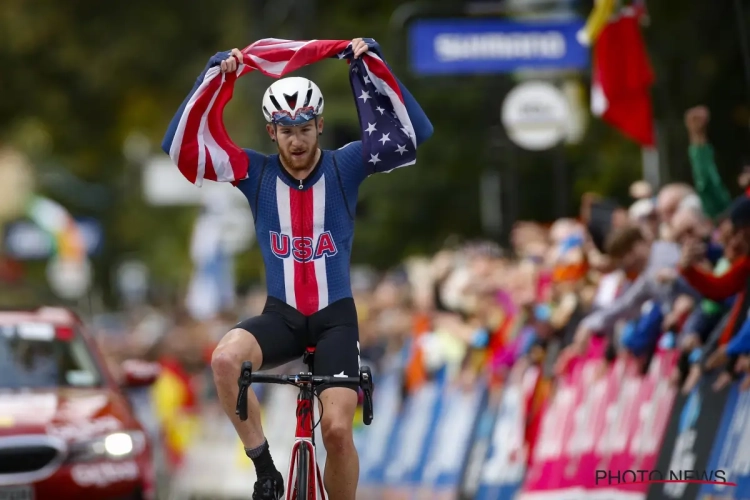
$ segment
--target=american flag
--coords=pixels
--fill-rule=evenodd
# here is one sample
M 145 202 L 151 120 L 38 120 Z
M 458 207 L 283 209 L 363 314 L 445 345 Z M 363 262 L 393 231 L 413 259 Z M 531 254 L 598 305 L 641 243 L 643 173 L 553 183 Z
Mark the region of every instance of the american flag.
M 268 76 L 280 78 L 304 66 L 329 58 L 344 60 L 350 64 L 349 74 L 363 134 L 363 160 L 371 171 L 383 172 L 416 163 L 416 138 L 397 80 L 376 49 L 372 48 L 361 58 L 354 60 L 350 40 L 323 40 L 295 41 L 279 39 L 262 39 L 243 49 L 244 60 L 234 73 L 222 74 L 219 66 L 209 67 L 197 89 L 190 97 L 181 116 L 170 150 L 170 156 L 181 172 L 191 182 L 200 186 L 204 179 L 226 182 L 236 182 L 246 177 L 249 166 L 249 159 L 245 152 L 232 141 L 225 128 L 222 117 L 224 108 L 231 98 L 237 78 L 256 70 Z

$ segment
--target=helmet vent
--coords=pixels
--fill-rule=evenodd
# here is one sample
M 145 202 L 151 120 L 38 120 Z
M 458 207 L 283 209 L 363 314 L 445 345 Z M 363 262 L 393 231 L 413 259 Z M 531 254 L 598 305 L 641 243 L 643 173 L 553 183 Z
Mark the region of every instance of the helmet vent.
M 311 88 L 309 88 L 306 94 L 306 96 L 303 107 L 306 107 L 310 105 L 311 98 L 312 98 L 313 89 Z
M 272 103 L 276 108 L 277 111 L 281 111 L 282 109 L 282 107 L 274 95 L 270 95 L 269 97 Z
M 297 102 L 298 92 L 296 92 L 292 95 L 289 95 L 283 94 L 286 101 L 289 106 L 292 110 L 296 109 Z

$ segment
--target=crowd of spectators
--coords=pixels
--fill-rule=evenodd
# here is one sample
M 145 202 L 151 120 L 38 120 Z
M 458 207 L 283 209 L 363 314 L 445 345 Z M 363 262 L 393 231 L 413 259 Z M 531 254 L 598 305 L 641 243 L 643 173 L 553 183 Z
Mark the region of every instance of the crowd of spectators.
M 677 349 L 681 355 L 672 380 L 687 392 L 706 371 L 721 370 L 716 386 L 724 385 L 750 368 L 750 321 L 746 321 L 750 264 L 746 257 L 750 243 L 750 200 L 744 192 L 750 181 L 750 166 L 738 169 L 738 186 L 726 186 L 719 174 L 707 133 L 710 112 L 703 106 L 687 110 L 685 117 L 693 184 L 675 183 L 656 189 L 642 181 L 631 185 L 629 207 L 588 192 L 583 198 L 579 218 L 560 219 L 549 225 L 523 221 L 515 225 L 509 250 L 484 242 L 450 242 L 432 258 L 412 258 L 373 286 L 362 286 L 357 291 L 362 327 L 362 341 L 369 356 L 400 349 L 407 343 L 406 390 L 415 387 L 433 371 L 446 365 L 455 369 L 466 383 L 483 374 L 501 382 L 514 364 L 540 363 L 549 378 L 561 373 L 572 358 L 584 354 L 593 336 L 606 339 L 605 362 L 624 355 L 637 359 L 645 372 L 654 353 L 660 349 Z
M 447 368 L 456 382 L 468 385 L 483 376 L 500 385 L 514 367 L 538 364 L 549 381 L 564 370 L 571 359 L 585 353 L 592 337 L 603 338 L 607 347 L 602 366 L 620 356 L 634 357 L 646 371 L 652 355 L 659 349 L 678 349 L 681 356 L 673 375 L 673 382 L 687 392 L 707 370 L 719 370 L 716 385 L 723 385 L 750 369 L 750 322 L 747 318 L 750 280 L 750 199 L 743 193 L 750 180 L 750 167 L 738 170 L 738 186 L 728 186 L 720 179 L 706 131 L 710 115 L 705 107 L 688 110 L 685 121 L 690 143 L 688 154 L 692 169 L 692 184 L 676 183 L 655 188 L 640 180 L 631 186 L 629 206 L 589 193 L 583 196 L 579 216 L 545 224 L 519 221 L 512 231 L 510 249 L 482 241 L 464 241 L 452 237 L 436 255 L 412 257 L 385 275 L 364 267 L 352 268 L 352 284 L 358 308 L 362 359 L 379 372 L 395 368 L 404 372 L 404 395 L 408 394 L 439 370 Z M 246 293 L 236 310 L 208 322 L 193 321 L 183 312 L 166 313 L 164 308 L 144 309 L 127 329 L 132 332 L 125 344 L 110 340 L 107 349 L 116 360 L 137 356 L 159 362 L 190 389 L 182 404 L 160 410 L 163 423 L 215 401 L 208 362 L 214 344 L 238 320 L 261 311 L 265 297 L 262 287 Z M 187 427 L 179 426 L 177 436 L 184 441 Z M 387 363 L 400 355 L 400 363 Z

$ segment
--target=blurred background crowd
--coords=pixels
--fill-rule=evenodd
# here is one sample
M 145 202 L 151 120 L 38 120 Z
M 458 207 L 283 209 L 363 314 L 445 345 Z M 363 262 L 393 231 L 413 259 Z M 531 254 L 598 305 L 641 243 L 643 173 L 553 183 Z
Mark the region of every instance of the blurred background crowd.
M 0 3 L 0 84 L 4 97 L 0 102 L 0 305 L 7 309 L 45 303 L 68 305 L 81 314 L 116 372 L 123 360 L 138 359 L 159 363 L 163 371 L 154 386 L 131 393 L 138 409 L 158 442 L 159 461 L 166 483 L 190 462 L 190 455 L 212 429 L 226 425 L 215 396 L 209 362 L 215 343 L 239 320 L 260 313 L 265 299 L 262 265 L 245 200 L 228 186 L 195 188 L 156 150 L 167 123 L 210 54 L 268 36 L 298 39 L 373 36 L 432 120 L 436 133 L 414 167 L 369 180 L 363 188 L 352 267 L 352 283 L 359 313 L 362 359 L 377 375 L 398 370 L 404 399 L 445 369 L 454 383 L 471 388 L 481 379 L 499 388 L 516 372 L 533 365 L 542 368 L 545 395 L 555 390 L 555 377 L 595 341 L 603 344 L 602 365 L 627 356 L 644 367 L 659 349 L 680 352 L 670 380 L 681 390 L 689 392 L 706 370 L 724 370 L 716 388 L 750 369 L 750 324 L 746 325 L 750 212 L 745 192 L 750 184 L 750 162 L 743 163 L 749 122 L 746 35 L 730 2 L 612 2 L 605 21 L 625 8 L 649 9 L 639 14 L 654 79 L 646 86 L 651 112 L 646 132 L 605 114 L 591 119 L 586 94 L 597 81 L 593 72 L 563 70 L 513 71 L 498 75 L 420 76 L 403 57 L 406 29 L 398 24 L 402 3 L 226 1 L 219 7 L 166 0 L 119 3 L 84 1 L 35 7 L 21 0 Z M 531 77 L 555 83 L 568 100 L 570 129 L 552 148 L 523 148 L 500 123 L 501 105 L 509 89 Z M 321 137 L 325 147 L 339 147 L 359 134 L 344 67 L 328 61 L 303 71 L 319 84 L 327 98 L 326 117 L 332 133 Z M 262 133 L 259 101 L 268 79 L 255 75 L 242 82 L 225 115 L 229 131 L 240 145 L 272 152 Z M 501 16 L 587 15 L 606 2 L 547 1 L 463 2 L 433 2 L 448 12 L 486 11 Z

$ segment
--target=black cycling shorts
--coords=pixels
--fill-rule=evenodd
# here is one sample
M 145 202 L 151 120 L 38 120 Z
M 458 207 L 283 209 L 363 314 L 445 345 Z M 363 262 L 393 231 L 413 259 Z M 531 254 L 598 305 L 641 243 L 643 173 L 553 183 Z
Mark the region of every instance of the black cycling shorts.
M 360 358 L 358 324 L 356 308 L 352 298 L 342 299 L 307 317 L 286 303 L 273 297 L 269 297 L 261 314 L 238 323 L 235 327 L 249 331 L 256 339 L 263 355 L 262 370 L 274 368 L 302 357 L 307 347 L 315 346 L 313 374 L 323 376 L 339 376 L 355 377 L 359 375 Z M 320 386 L 319 391 L 335 385 Z

